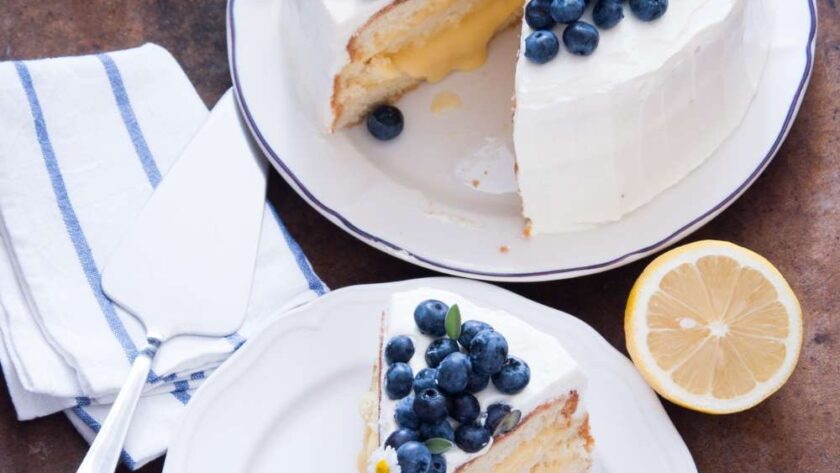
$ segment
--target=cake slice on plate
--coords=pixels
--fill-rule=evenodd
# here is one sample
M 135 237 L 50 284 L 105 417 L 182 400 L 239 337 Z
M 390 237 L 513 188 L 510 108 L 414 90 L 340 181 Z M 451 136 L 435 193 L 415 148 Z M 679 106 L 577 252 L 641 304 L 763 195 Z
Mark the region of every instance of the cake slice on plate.
M 589 432 L 588 415 L 583 402 L 585 377 L 576 363 L 554 338 L 501 311 L 483 309 L 455 294 L 434 289 L 419 289 L 409 292 L 395 294 L 382 317 L 379 354 L 374 365 L 372 387 L 362 400 L 361 410 L 365 425 L 364 441 L 359 458 L 359 471 L 379 473 L 489 473 L 581 473 L 589 470 L 594 441 Z

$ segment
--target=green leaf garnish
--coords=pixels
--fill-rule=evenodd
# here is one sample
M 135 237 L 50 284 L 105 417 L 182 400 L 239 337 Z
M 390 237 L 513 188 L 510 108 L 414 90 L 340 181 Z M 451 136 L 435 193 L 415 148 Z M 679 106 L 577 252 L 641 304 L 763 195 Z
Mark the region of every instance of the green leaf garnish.
M 424 442 L 425 445 L 429 450 L 432 454 L 442 454 L 452 448 L 453 444 L 452 442 L 445 438 L 430 438 Z
M 445 319 L 445 327 L 447 335 L 453 340 L 457 340 L 461 333 L 461 317 L 460 310 L 457 304 L 450 307 Z
M 498 435 L 504 434 L 509 432 L 514 429 L 521 419 L 521 411 L 517 410 L 513 410 L 504 417 L 497 426 L 493 434 L 494 437 Z

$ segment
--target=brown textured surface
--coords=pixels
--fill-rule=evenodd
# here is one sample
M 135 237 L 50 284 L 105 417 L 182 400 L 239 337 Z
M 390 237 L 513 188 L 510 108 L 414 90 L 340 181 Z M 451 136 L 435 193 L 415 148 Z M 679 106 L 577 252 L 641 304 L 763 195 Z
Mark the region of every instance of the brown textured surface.
M 835 0 L 820 0 L 820 34 L 812 82 L 797 122 L 777 158 L 759 180 L 736 204 L 689 239 L 712 238 L 729 240 L 760 252 L 776 264 L 800 296 L 805 315 L 805 342 L 800 364 L 788 384 L 776 395 L 758 407 L 741 414 L 718 417 L 691 412 L 666 403 L 666 407 L 693 454 L 701 472 L 778 473 L 834 473 L 840 471 L 840 364 L 837 352 L 840 333 L 840 157 L 840 12 Z M 24 59 L 86 53 L 130 47 L 151 41 L 163 45 L 177 57 L 207 103 L 212 104 L 230 84 L 225 53 L 224 1 L 106 0 L 0 0 L 0 59 Z M 320 275 L 332 288 L 425 276 L 431 273 L 377 252 L 334 227 L 304 203 L 287 185 L 275 177 L 270 186 L 271 196 Z M 45 473 L 74 471 L 87 447 L 62 415 L 18 424 L 7 394 L 0 388 L 0 472 Z M 507 286 L 514 291 L 545 304 L 573 313 L 590 323 L 618 349 L 624 351 L 622 316 L 625 299 L 634 279 L 649 259 L 608 273 L 571 281 Z M 161 471 L 160 460 L 141 470 L 146 473 Z

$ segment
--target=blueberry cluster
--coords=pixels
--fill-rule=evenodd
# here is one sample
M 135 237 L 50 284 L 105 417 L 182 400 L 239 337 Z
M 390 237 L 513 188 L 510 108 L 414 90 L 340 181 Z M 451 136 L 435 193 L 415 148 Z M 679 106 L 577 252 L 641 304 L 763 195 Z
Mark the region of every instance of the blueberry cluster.
M 455 334 L 447 330 L 450 307 L 439 300 L 428 300 L 419 304 L 414 311 L 414 319 L 421 333 L 434 338 L 424 354 L 427 367 L 414 374 L 408 363 L 416 352 L 411 338 L 403 335 L 395 336 L 387 342 L 384 352 L 388 366 L 385 377 L 385 391 L 389 398 L 398 400 L 394 415 L 398 428 L 387 437 L 384 445 L 395 448 L 402 473 L 443 473 L 447 470 L 445 458 L 438 454 L 433 454 L 427 444 L 436 442 L 455 445 L 465 452 L 476 453 L 489 444 L 491 437 L 512 430 L 522 415 L 505 403 L 491 404 L 482 414 L 482 407 L 475 395 L 488 387 L 492 383 L 499 392 L 512 395 L 522 391 L 530 381 L 530 368 L 526 362 L 509 354 L 508 342 L 503 335 L 484 322 L 472 320 L 456 326 Z
M 525 20 L 534 31 L 525 39 L 525 56 L 534 63 L 543 64 L 554 58 L 559 52 L 560 41 L 552 30 L 558 24 L 566 25 L 562 34 L 563 43 L 572 54 L 586 56 L 592 54 L 599 44 L 600 36 L 598 28 L 609 29 L 617 25 L 624 17 L 624 0 L 595 0 L 592 15 L 593 25 L 581 20 L 587 7 L 593 0 L 530 0 L 525 9 Z M 644 21 L 653 21 L 663 16 L 668 7 L 668 0 L 629 0 L 629 7 L 636 17 Z

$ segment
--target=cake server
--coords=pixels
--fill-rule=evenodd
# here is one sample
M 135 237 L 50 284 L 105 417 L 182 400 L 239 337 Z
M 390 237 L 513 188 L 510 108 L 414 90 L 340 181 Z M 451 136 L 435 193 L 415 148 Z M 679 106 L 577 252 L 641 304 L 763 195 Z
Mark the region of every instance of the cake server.
M 128 377 L 108 416 L 77 473 L 101 473 L 114 471 L 134 412 L 150 372 L 154 356 L 164 342 L 181 335 L 220 336 L 231 334 L 240 327 L 244 319 L 249 298 L 265 201 L 266 176 L 264 162 L 252 144 L 246 128 L 240 120 L 233 94 L 229 91 L 214 108 L 207 121 L 156 190 L 105 266 L 102 278 L 103 291 L 116 303 L 142 322 L 146 331 L 147 343 L 136 356 Z

